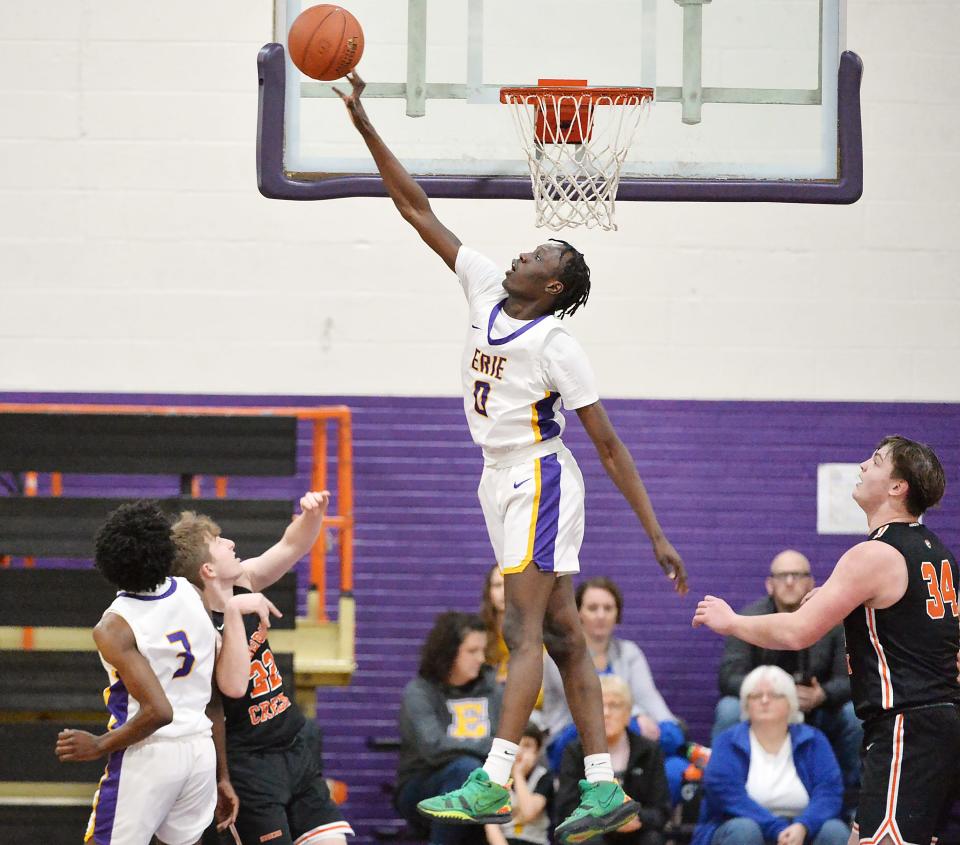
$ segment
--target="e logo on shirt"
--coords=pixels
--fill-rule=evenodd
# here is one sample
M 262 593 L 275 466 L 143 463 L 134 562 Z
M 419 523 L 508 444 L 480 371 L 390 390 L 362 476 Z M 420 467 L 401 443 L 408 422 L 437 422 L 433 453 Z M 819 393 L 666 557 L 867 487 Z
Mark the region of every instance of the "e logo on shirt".
M 479 739 L 488 736 L 490 732 L 490 725 L 488 711 L 488 702 L 486 698 L 470 699 L 448 700 L 447 707 L 451 715 L 451 722 L 447 729 L 447 735 L 453 738 L 464 739 Z

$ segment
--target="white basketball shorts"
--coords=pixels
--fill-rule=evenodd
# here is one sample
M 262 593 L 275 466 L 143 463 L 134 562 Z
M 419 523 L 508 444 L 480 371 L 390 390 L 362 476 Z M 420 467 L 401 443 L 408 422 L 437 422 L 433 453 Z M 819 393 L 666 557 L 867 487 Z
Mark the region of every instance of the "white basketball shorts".
M 210 734 L 181 738 L 148 739 L 110 755 L 103 778 L 95 795 L 93 809 L 84 841 L 100 845 L 148 845 L 154 835 L 166 845 L 191 845 L 198 840 L 213 818 L 217 798 L 215 749 Z
M 573 456 L 566 447 L 561 447 L 559 451 L 507 466 L 487 465 L 484 469 L 478 492 L 494 554 L 502 572 L 508 574 L 521 572 L 532 562 L 542 571 L 563 574 L 579 572 L 579 554 L 584 532 L 584 485 L 581 472 Z

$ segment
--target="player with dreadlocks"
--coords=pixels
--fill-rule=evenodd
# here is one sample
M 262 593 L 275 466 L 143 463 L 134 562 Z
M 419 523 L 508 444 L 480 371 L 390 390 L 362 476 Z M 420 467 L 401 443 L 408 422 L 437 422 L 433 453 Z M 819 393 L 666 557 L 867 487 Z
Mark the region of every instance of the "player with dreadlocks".
M 586 754 L 580 806 L 556 829 L 559 840 L 580 842 L 622 826 L 637 814 L 638 805 L 626 796 L 616 781 L 606 741 L 599 681 L 580 626 L 571 576 L 579 571 L 579 552 L 584 530 L 584 482 L 575 460 L 560 439 L 565 423 L 559 407 L 575 411 L 594 444 L 605 469 L 636 514 L 650 540 L 654 557 L 681 594 L 687 592 L 686 575 L 681 558 L 663 533 L 632 458 L 614 430 L 602 406 L 586 354 L 558 318 L 574 314 L 588 301 L 591 274 L 582 254 L 568 243 L 554 239 L 514 258 L 506 274 L 484 256 L 465 246 L 437 219 L 424 192 L 380 138 L 360 101 L 364 83 L 354 72 L 350 94 L 339 92 L 353 122 L 369 149 L 396 208 L 458 277 L 470 311 L 470 326 L 462 360 L 464 406 L 474 441 L 483 448 L 484 470 L 478 493 L 496 559 L 505 576 L 505 616 L 502 633 L 511 654 L 502 710 L 489 756 L 460 789 L 437 797 L 424 795 L 417 808 L 430 819 L 458 823 L 499 823 L 511 817 L 508 783 L 521 736 L 542 686 L 544 644 L 562 673 L 565 693 Z M 450 726 L 455 735 L 481 738 L 493 732 L 484 715 L 470 710 L 470 724 Z

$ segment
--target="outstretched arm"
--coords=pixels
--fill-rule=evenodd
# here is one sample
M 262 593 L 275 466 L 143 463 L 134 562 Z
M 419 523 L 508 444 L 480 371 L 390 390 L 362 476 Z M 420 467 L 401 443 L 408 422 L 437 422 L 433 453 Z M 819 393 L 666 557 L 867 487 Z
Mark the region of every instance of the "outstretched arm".
M 267 588 L 279 579 L 299 560 L 311 550 L 321 531 L 323 518 L 329 503 L 330 495 L 327 490 L 318 492 L 307 492 L 300 500 L 301 514 L 288 526 L 279 542 L 259 556 L 243 562 L 244 575 L 249 583 L 239 582 L 241 586 L 248 586 L 252 591 L 257 592 Z
M 460 240 L 437 219 L 424 192 L 382 140 L 374 128 L 360 99 L 365 84 L 356 72 L 347 75 L 353 89 L 349 95 L 334 88 L 344 102 L 352 120 L 372 155 L 391 198 L 404 219 L 412 225 L 427 245 L 442 258 L 449 268 L 454 271 L 457 254 L 461 244 Z
M 708 595 L 699 603 L 692 621 L 694 628 L 704 625 L 721 634 L 730 635 L 751 644 L 772 650 L 797 650 L 809 647 L 821 639 L 857 606 L 878 601 L 885 607 L 904 594 L 906 583 L 902 555 L 890 545 L 867 541 L 854 546 L 841 557 L 828 580 L 794 612 L 746 616 L 735 613 L 723 599 Z
M 653 546 L 654 554 L 658 563 L 670 579 L 674 581 L 675 590 L 682 595 L 688 591 L 685 567 L 679 555 L 662 531 L 650 500 L 631 455 L 616 433 L 600 401 L 576 410 L 581 422 L 593 442 L 604 468 L 638 517 Z
M 137 648 L 135 637 L 128 623 L 117 614 L 107 613 L 94 629 L 93 634 L 97 647 L 104 659 L 116 669 L 129 695 L 139 702 L 139 709 L 132 719 L 105 734 L 95 735 L 85 731 L 66 729 L 57 734 L 56 753 L 61 762 L 94 760 L 106 754 L 123 749 L 146 738 L 173 720 L 172 707 L 149 663 Z

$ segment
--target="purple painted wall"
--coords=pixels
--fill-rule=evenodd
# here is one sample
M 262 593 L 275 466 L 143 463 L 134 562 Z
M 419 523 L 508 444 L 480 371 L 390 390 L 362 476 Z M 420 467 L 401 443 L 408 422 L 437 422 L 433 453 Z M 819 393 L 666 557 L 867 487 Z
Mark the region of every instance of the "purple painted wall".
M 621 635 L 636 640 L 646 652 L 661 691 L 674 712 L 686 718 L 696 739 L 707 740 L 716 694 L 716 667 L 722 643 L 714 635 L 688 627 L 695 601 L 705 592 L 719 593 L 739 607 L 759 597 L 770 558 L 781 549 L 794 546 L 808 555 L 821 582 L 839 555 L 857 538 L 816 535 L 816 464 L 860 461 L 883 435 L 897 432 L 932 443 L 945 463 L 949 485 L 944 507 L 930 514 L 928 522 L 953 548 L 960 548 L 960 497 L 955 490 L 960 462 L 960 406 L 940 404 L 787 403 L 611 400 L 605 403 L 616 427 L 636 458 L 665 530 L 687 562 L 693 588 L 688 598 L 676 598 L 654 562 L 639 525 L 605 475 L 578 424 L 571 419 L 566 440 L 579 459 L 587 483 L 587 530 L 582 557 L 585 572 L 608 574 L 622 585 L 627 600 Z M 365 841 L 374 825 L 396 818 L 380 785 L 392 779 L 394 755 L 368 751 L 365 737 L 395 735 L 400 690 L 416 669 L 418 647 L 436 612 L 447 608 L 476 609 L 483 573 L 492 559 L 475 494 L 481 466 L 478 450 L 470 443 L 459 400 L 445 398 L 148 396 L 6 394 L 0 401 L 115 401 L 181 404 L 348 404 L 353 408 L 356 511 L 357 672 L 350 687 L 322 690 L 317 714 L 326 734 L 327 773 L 348 782 L 351 796 L 346 811 Z M 306 480 L 278 484 L 239 480 L 230 485 L 235 495 L 299 495 Z M 104 479 L 68 479 L 68 491 L 94 494 Z M 157 493 L 174 491 L 174 479 L 160 480 Z M 309 455 L 304 443 L 300 458 L 305 473 Z

